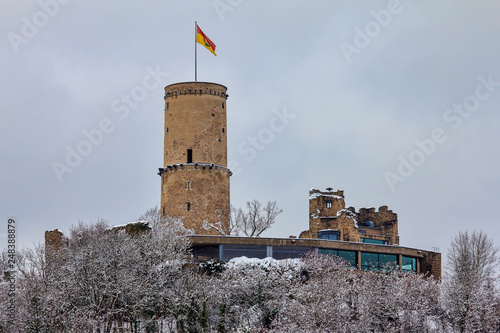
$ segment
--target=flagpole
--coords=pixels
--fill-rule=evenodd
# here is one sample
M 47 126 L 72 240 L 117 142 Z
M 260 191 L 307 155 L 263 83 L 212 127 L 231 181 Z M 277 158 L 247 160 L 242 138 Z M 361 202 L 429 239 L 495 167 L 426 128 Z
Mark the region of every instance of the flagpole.
M 196 46 L 197 42 L 197 23 L 195 20 L 195 81 L 197 81 L 197 44 Z

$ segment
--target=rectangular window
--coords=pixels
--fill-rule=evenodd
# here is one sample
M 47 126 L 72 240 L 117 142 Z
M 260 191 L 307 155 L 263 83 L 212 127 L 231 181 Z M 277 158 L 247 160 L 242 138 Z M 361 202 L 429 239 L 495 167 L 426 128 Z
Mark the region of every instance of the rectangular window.
M 191 190 L 191 181 L 187 181 L 186 184 L 186 190 Z
M 354 267 L 355 268 L 357 267 L 356 256 L 356 252 L 354 251 L 349 251 L 330 249 L 318 248 L 318 254 L 325 254 L 338 256 L 346 261 L 350 267 Z
M 397 265 L 397 255 L 389 254 L 370 253 L 366 252 L 361 252 L 361 270 L 380 271 L 385 271 L 394 269 Z
M 417 259 L 413 257 L 403 256 L 402 257 L 402 266 L 401 268 L 403 272 L 416 272 L 417 270 L 417 263 L 416 261 Z
M 337 256 L 338 254 L 338 250 L 332 249 L 330 249 L 318 248 L 318 254 L 322 254 L 333 255 Z
M 323 230 L 318 232 L 318 238 L 326 240 L 339 240 L 340 236 L 340 234 L 338 230 Z
M 372 244 L 387 245 L 388 243 L 387 241 L 383 240 L 374 239 L 368 238 L 361 238 L 361 242 L 363 243 Z M 365 233 L 366 235 L 366 230 Z
M 255 258 L 262 259 L 267 256 L 267 245 L 248 245 L 228 244 L 224 244 L 223 251 L 223 260 L 229 260 L 235 258 L 244 256 L 250 258 Z
M 357 267 L 356 252 L 352 251 L 348 251 L 340 250 L 338 251 L 338 255 L 341 259 L 342 258 L 347 261 L 349 265 L 353 267 Z
M 193 158 L 192 149 L 187 149 L 187 163 L 192 163 Z
M 189 202 L 186 203 L 187 207 L 187 211 L 191 211 L 191 203 Z
M 384 270 L 392 270 L 398 265 L 397 262 L 397 255 L 389 254 L 379 254 L 379 269 Z
M 328 200 L 327 202 L 326 200 L 326 207 L 328 208 L 332 208 L 332 201 Z
M 210 246 L 203 246 L 196 248 L 197 258 L 196 258 L 198 262 L 202 262 L 207 260 L 214 259 L 218 260 L 219 258 L 219 246 L 217 245 L 212 245 Z
M 273 246 L 273 258 L 278 260 L 285 259 L 294 258 L 298 258 L 302 255 L 303 255 L 310 250 L 312 249 L 308 247 L 290 246 Z
M 377 271 L 378 269 L 378 254 L 374 253 L 368 253 L 362 252 L 361 255 L 361 269 L 364 270 L 370 270 Z
M 166 110 L 169 110 L 169 102 L 167 102 L 166 105 Z

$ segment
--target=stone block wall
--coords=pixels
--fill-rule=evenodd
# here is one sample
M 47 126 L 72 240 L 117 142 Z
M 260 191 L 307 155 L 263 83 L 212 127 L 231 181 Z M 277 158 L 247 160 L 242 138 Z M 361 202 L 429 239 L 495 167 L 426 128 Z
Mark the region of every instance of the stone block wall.
M 320 230 L 338 230 L 340 236 L 338 240 L 356 242 L 360 242 L 362 238 L 366 238 L 385 241 L 389 244 L 399 244 L 398 227 L 397 214 L 393 213 L 387 206 L 381 206 L 377 212 L 374 208 L 360 208 L 358 213 L 353 207 L 345 208 L 345 199 L 343 190 L 334 191 L 330 188 L 324 191 L 312 188 L 309 192 L 309 229 L 301 233 L 299 237 L 304 238 L 318 238 Z

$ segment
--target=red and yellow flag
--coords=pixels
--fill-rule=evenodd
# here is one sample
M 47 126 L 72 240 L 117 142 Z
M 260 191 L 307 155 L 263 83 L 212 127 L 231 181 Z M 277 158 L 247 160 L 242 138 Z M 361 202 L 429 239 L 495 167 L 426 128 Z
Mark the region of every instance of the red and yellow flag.
M 196 25 L 197 30 L 196 35 L 196 41 L 204 46 L 211 52 L 216 56 L 215 51 L 216 45 L 204 34 L 200 28 Z

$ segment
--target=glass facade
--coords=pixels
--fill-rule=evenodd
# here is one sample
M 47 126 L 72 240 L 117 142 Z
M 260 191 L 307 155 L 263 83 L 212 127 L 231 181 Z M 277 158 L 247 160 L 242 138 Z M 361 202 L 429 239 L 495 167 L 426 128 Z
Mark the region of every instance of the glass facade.
M 267 246 L 263 245 L 249 245 L 227 244 L 222 245 L 222 257 L 221 259 L 225 261 L 228 260 L 239 257 L 243 257 L 263 259 L 263 258 L 267 257 Z
M 310 251 L 317 250 L 319 254 L 335 255 L 347 261 L 348 265 L 355 268 L 357 267 L 357 251 L 352 251 L 322 248 L 293 246 L 244 245 L 236 244 L 221 244 L 219 245 L 204 245 L 193 248 L 193 254 L 197 262 L 200 262 L 212 259 L 226 261 L 239 257 L 246 256 L 244 257 L 262 259 L 272 255 L 272 258 L 279 260 L 283 259 L 298 258 Z M 398 264 L 398 254 L 387 254 L 361 251 L 360 255 L 361 259 L 360 266 L 362 270 L 377 271 L 383 271 L 392 270 L 396 268 Z M 417 258 L 403 255 L 402 258 L 401 270 L 404 272 L 417 272 Z
M 273 246 L 272 249 L 272 257 L 279 260 L 282 259 L 298 258 L 314 248 L 307 247 L 289 246 Z
M 348 265 L 353 267 L 357 267 L 356 256 L 356 252 L 354 251 L 349 251 L 330 249 L 318 248 L 318 254 L 323 254 L 334 255 L 339 257 L 347 261 Z
M 392 270 L 397 266 L 397 255 L 391 254 L 384 254 L 365 252 L 361 252 L 361 270 L 379 271 Z
M 416 272 L 417 270 L 417 263 L 416 258 L 412 257 L 404 256 L 402 256 L 402 267 L 401 267 L 403 272 Z
M 194 248 L 193 251 L 195 258 L 198 262 L 206 261 L 212 259 L 219 259 L 219 245 L 213 245 L 209 246 L 205 246 Z

